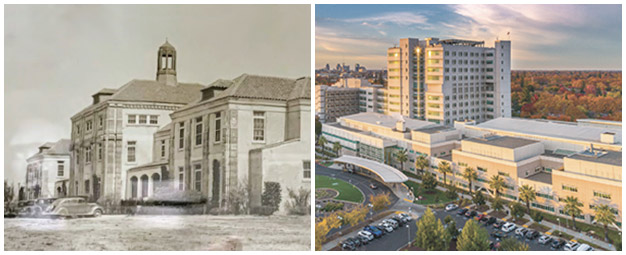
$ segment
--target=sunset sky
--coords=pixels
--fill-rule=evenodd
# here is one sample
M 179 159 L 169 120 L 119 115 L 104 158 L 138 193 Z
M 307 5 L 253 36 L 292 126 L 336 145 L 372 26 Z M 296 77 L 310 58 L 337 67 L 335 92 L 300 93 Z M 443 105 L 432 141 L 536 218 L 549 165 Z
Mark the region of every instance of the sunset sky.
M 512 40 L 512 69 L 530 69 L 571 70 L 575 69 L 612 70 L 621 70 L 621 62 L 622 12 L 621 5 L 316 5 L 315 30 L 316 68 L 321 68 L 328 62 L 333 68 L 338 63 L 344 63 L 353 67 L 356 62 L 370 69 L 386 69 L 386 50 L 398 43 L 400 38 L 419 38 L 436 37 L 442 39 L 453 38 L 485 41 L 486 46 L 492 46 L 496 38 Z

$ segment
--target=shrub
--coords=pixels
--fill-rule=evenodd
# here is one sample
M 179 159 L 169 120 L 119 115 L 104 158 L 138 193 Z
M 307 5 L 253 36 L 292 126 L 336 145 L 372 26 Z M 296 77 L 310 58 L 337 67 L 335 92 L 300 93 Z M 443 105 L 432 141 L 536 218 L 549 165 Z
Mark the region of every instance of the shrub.
M 269 206 L 273 208 L 274 208 L 274 212 L 278 210 L 281 202 L 281 190 L 280 183 L 274 182 L 265 182 L 264 185 L 264 190 L 261 198 L 262 200 L 262 205 L 265 206 Z
M 448 190 L 445 193 L 446 197 L 450 199 L 454 199 L 458 198 L 457 188 L 454 186 L 450 186 Z
M 544 217 L 542 213 L 534 211 L 532 211 L 530 215 L 530 216 L 534 221 L 539 223 L 540 222 L 542 221 Z
M 481 206 L 479 205 L 484 205 L 486 203 L 485 200 L 484 196 L 483 196 L 482 192 L 476 192 L 472 200 L 476 205 Z
M 236 186 L 231 189 L 228 195 L 229 199 L 228 200 L 228 209 L 227 211 L 236 215 L 249 213 L 249 194 L 247 186 L 247 181 L 240 181 Z
M 331 212 L 339 210 L 342 210 L 344 206 L 344 203 L 336 202 L 329 202 L 320 210 L 327 212 Z
M 259 206 L 255 207 L 252 207 L 250 210 L 250 214 L 265 216 L 269 216 L 273 214 L 275 211 L 273 207 L 269 206 Z
M 310 206 L 309 199 L 311 190 L 307 189 L 301 187 L 297 192 L 288 188 L 288 193 L 290 200 L 286 204 L 286 208 L 289 214 L 294 215 L 310 215 Z

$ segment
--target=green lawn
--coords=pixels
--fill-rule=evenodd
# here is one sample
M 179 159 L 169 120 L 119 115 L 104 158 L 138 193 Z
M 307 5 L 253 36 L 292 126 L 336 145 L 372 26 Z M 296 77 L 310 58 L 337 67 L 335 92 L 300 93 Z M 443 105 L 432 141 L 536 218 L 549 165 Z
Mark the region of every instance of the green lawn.
M 325 176 L 319 175 L 315 175 L 315 185 L 316 189 L 319 188 L 328 188 L 336 190 L 340 194 L 334 199 L 341 200 L 359 203 L 363 202 L 364 200 L 362 192 L 353 185 L 341 180 Z
M 438 204 L 451 202 L 457 199 L 449 199 L 443 191 L 436 189 L 431 192 L 433 193 L 428 193 L 422 189 L 420 184 L 412 181 L 408 181 L 403 183 L 414 191 L 415 197 L 422 196 L 423 200 L 414 201 L 414 203 L 423 205 L 434 204 Z

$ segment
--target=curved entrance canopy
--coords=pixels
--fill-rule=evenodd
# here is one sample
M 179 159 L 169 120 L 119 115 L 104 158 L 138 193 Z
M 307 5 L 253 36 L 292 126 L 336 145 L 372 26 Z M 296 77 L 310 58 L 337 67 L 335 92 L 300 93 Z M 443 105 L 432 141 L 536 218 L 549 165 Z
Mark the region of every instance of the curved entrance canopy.
M 352 164 L 366 169 L 374 173 L 380 177 L 384 182 L 389 183 L 400 183 L 408 181 L 408 177 L 398 170 L 390 166 L 371 160 L 359 157 L 344 155 L 332 161 L 336 161 L 335 162 Z

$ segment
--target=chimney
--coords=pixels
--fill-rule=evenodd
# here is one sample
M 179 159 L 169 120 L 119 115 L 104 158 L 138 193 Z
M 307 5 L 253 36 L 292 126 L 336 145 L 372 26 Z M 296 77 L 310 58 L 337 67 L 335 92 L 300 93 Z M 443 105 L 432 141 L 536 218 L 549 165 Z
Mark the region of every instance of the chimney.
M 405 131 L 405 122 L 402 120 L 396 122 L 396 130 L 403 132 Z
M 602 143 L 615 144 L 615 133 L 609 132 L 605 132 L 601 134 L 601 141 Z

